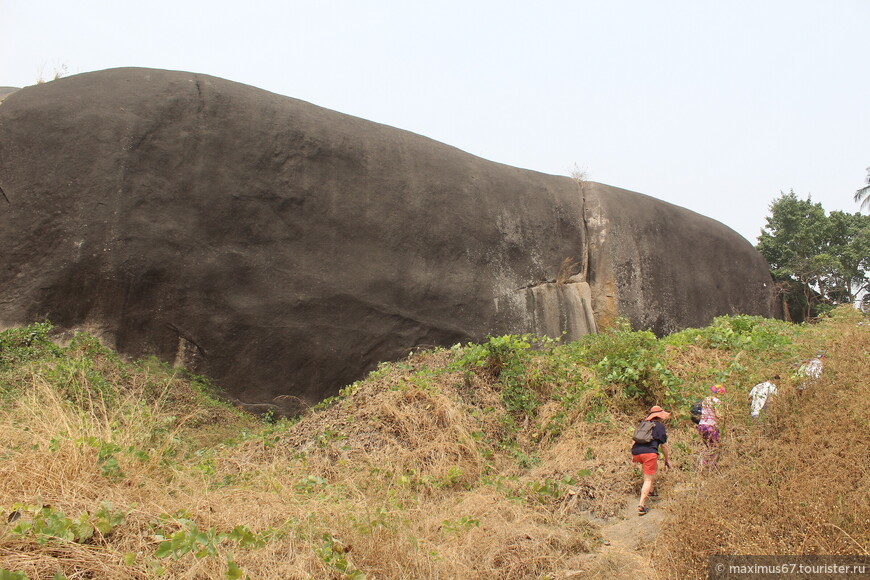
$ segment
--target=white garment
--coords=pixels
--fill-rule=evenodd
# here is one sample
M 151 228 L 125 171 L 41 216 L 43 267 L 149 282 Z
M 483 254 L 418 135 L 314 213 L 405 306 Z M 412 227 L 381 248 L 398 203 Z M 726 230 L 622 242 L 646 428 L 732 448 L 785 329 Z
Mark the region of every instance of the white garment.
M 800 384 L 798 388 L 802 390 L 806 388 L 821 378 L 823 370 L 823 363 L 821 358 L 817 357 L 802 365 L 801 370 L 808 379 Z
M 751 398 L 751 415 L 753 418 L 757 418 L 764 407 L 769 396 L 777 394 L 777 388 L 775 384 L 769 381 L 754 385 L 749 394 Z
M 814 381 L 820 379 L 822 375 L 823 368 L 823 364 L 821 358 L 814 358 L 806 364 L 804 371 L 805 375 L 809 378 Z

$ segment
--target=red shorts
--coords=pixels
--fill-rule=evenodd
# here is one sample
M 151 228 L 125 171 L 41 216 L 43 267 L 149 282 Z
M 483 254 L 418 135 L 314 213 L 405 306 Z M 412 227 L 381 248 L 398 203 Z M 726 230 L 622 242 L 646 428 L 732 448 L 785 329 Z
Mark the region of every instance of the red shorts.
M 633 455 L 632 460 L 633 463 L 641 463 L 643 467 L 643 473 L 646 475 L 653 475 L 657 473 L 658 453 L 641 453 L 643 454 Z

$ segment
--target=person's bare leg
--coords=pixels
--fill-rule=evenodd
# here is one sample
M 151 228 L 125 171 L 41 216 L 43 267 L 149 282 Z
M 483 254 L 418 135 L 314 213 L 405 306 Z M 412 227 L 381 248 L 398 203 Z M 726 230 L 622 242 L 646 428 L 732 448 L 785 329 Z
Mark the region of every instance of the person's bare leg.
M 652 490 L 655 478 L 655 475 L 644 474 L 644 480 L 641 491 L 639 506 L 644 507 L 647 499 Z

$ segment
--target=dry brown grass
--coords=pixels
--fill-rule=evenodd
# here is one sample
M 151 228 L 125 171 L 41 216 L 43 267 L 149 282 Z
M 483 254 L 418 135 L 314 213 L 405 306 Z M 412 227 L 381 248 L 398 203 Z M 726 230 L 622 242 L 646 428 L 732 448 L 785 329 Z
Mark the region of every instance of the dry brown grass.
M 870 468 L 865 454 L 870 447 L 870 404 L 865 385 L 870 373 L 870 330 L 850 318 L 823 322 L 803 348 L 808 353 L 825 344 L 829 355 L 822 380 L 802 394 L 794 387 L 797 381 L 785 379 L 760 425 L 734 419 L 728 428 L 718 473 L 699 480 L 694 490 L 672 509 L 674 513 L 660 539 L 656 559 L 668 578 L 705 577 L 708 555 L 856 554 L 867 555 L 870 550 L 870 504 L 867 500 Z
M 614 556 L 588 560 L 601 546 L 599 522 L 618 513 L 638 494 L 641 478 L 628 462 L 630 435 L 642 409 L 607 385 L 596 384 L 594 372 L 579 365 L 561 378 L 588 385 L 568 408 L 549 396 L 565 385 L 542 382 L 531 386 L 545 400 L 532 417 L 517 416 L 511 426 L 498 380 L 488 372 L 447 371 L 450 351 L 414 354 L 353 387 L 351 395 L 296 422 L 265 426 L 221 406 L 205 406 L 187 381 L 116 369 L 106 360 L 102 373 L 125 385 L 119 398 L 69 396 L 46 379 L 45 370 L 33 367 L 12 379 L 28 386 L 13 405 L 0 410 L 0 507 L 10 514 L 16 504 L 49 505 L 72 518 L 95 511 L 106 501 L 126 516 L 109 534 L 78 542 L 15 533 L 12 521 L 0 531 L 0 568 L 26 572 L 30 578 L 51 578 L 60 570 L 70 578 L 153 578 L 158 574 L 171 579 L 225 578 L 231 559 L 252 579 L 353 578 L 356 570 L 376 579 L 531 578 L 608 577 L 608 571 L 631 563 Z M 867 399 L 855 396 L 867 375 L 868 330 L 837 320 L 810 334 L 801 348 L 808 353 L 827 344 L 830 362 L 823 381 L 799 398 L 788 379 L 761 427 L 744 420 L 745 400 L 731 399 L 719 474 L 700 476 L 695 472 L 699 443 L 690 423 L 678 420 L 668 426 L 674 469 L 662 476 L 659 488 L 675 514 L 655 547 L 656 567 L 665 578 L 701 576 L 710 553 L 865 553 L 870 540 L 866 497 Z M 163 538 L 194 523 L 200 531 L 228 532 L 239 526 L 268 536 L 262 546 L 245 547 L 225 537 L 215 542 L 213 556 L 154 557 Z M 693 384 L 734 365 L 734 353 L 689 347 L 669 353 L 672 369 Z M 110 443 L 124 477 L 107 477 L 100 450 Z M 530 375 L 544 376 L 542 360 L 529 362 Z M 147 458 L 126 450 L 148 450 Z
M 166 383 L 166 390 L 175 390 L 171 403 L 144 393 L 145 380 L 130 377 L 125 399 L 110 405 L 100 400 L 70 402 L 35 371 L 27 381 L 32 388 L 0 416 L 0 435 L 6 443 L 0 470 L 0 503 L 10 514 L 16 504 L 48 505 L 72 518 L 94 511 L 105 501 L 127 515 L 112 534 L 83 543 L 53 539 L 43 544 L 11 532 L 12 521 L 0 537 L 0 568 L 25 572 L 32 578 L 50 578 L 59 570 L 69 577 L 152 578 L 160 565 L 166 578 L 224 578 L 229 557 L 251 578 L 344 578 L 361 569 L 374 578 L 538 578 L 576 565 L 575 559 L 598 545 L 596 529 L 571 500 L 564 485 L 552 494 L 537 492 L 531 484 L 558 479 L 597 464 L 577 454 L 569 442 L 583 436 L 585 446 L 596 446 L 592 439 L 609 437 L 613 430 L 585 426 L 579 413 L 557 445 L 544 444 L 545 456 L 536 470 L 523 469 L 498 443 L 506 434 L 498 385 L 490 377 L 443 372 L 429 378 L 420 369 L 445 367 L 448 352 L 415 355 L 383 376 L 362 384 L 354 395 L 291 426 L 268 429 L 210 456 L 210 471 L 189 446 L 211 427 L 258 430 L 229 412 L 188 407 L 196 397 L 185 397 L 182 382 Z M 272 530 L 276 535 L 261 548 L 243 549 L 226 540 L 217 546 L 217 557 L 153 558 L 161 537 L 183 529 L 185 519 L 196 522 L 199 530 L 228 531 L 241 524 L 256 532 Z M 114 453 L 124 477 L 113 480 L 101 473 L 100 446 L 86 441 L 152 450 L 144 461 L 122 451 Z M 603 495 L 608 477 L 621 478 L 614 461 L 597 460 L 607 468 L 589 478 L 596 493 Z M 529 424 L 517 438 L 529 454 L 538 447 Z M 206 450 L 215 442 L 200 441 Z
M 326 503 L 322 497 L 301 498 L 295 518 L 307 518 L 307 533 L 316 537 L 326 530 L 352 548 L 349 557 L 354 565 L 380 578 L 538 578 L 566 566 L 596 545 L 596 529 L 573 503 L 565 488 L 555 496 L 531 492 L 527 483 L 559 479 L 584 468 L 588 464 L 564 438 L 559 441 L 574 459 L 568 461 L 555 449 L 542 458 L 540 467 L 529 472 L 497 447 L 505 429 L 498 419 L 504 412 L 498 389 L 489 377 L 450 372 L 437 377 L 437 386 L 412 375 L 409 371 L 445 367 L 449 352 L 412 356 L 410 369 L 397 369 L 374 381 L 368 381 L 351 397 L 324 411 L 312 414 L 286 432 L 278 444 L 265 448 L 253 441 L 228 458 L 224 466 L 232 472 L 263 471 L 265 465 L 286 464 L 289 470 L 269 482 L 289 491 L 303 478 L 319 478 L 332 495 Z M 536 447 L 531 432 L 519 438 Z
M 560 266 L 560 267 L 556 280 L 556 284 L 563 285 L 567 283 L 572 277 L 580 272 L 582 265 L 572 257 L 569 257 L 564 259 Z

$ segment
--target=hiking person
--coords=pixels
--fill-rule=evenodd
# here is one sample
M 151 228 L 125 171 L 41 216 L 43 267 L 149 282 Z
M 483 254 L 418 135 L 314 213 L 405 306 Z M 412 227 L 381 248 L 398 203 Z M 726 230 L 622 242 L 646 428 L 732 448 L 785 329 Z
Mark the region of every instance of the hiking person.
M 632 455 L 632 462 L 641 464 L 643 471 L 643 479 L 638 508 L 638 514 L 642 516 L 649 512 L 645 504 L 647 499 L 652 492 L 658 465 L 659 449 L 663 454 L 665 467 L 670 468 L 669 449 L 667 444 L 667 434 L 663 422 L 669 418 L 672 414 L 665 411 L 659 406 L 654 406 L 649 409 L 647 417 L 642 421 L 635 433 L 635 439 L 631 449 Z M 643 430 L 643 436 L 637 436 Z M 646 425 L 648 421 L 652 425 Z
M 827 354 L 823 351 L 819 351 L 814 358 L 805 362 L 800 366 L 799 373 L 803 374 L 806 378 L 798 387 L 798 390 L 802 391 L 812 385 L 820 379 L 822 375 L 824 360 Z
M 762 410 L 766 407 L 770 396 L 778 394 L 776 384 L 771 381 L 765 381 L 754 386 L 750 391 L 748 396 L 750 400 L 750 413 L 753 419 L 759 419 Z M 781 376 L 775 375 L 772 379 L 778 381 Z
M 719 426 L 721 401 L 715 395 L 724 395 L 726 391 L 724 386 L 718 384 L 711 387 L 711 394 L 702 401 L 701 418 L 697 429 L 707 449 L 701 454 L 700 463 L 702 468 L 715 469 L 718 461 L 718 449 L 720 438 Z

